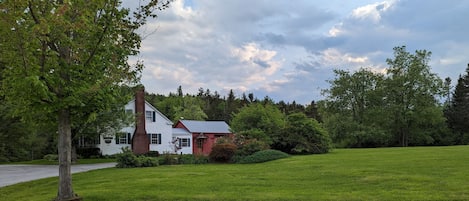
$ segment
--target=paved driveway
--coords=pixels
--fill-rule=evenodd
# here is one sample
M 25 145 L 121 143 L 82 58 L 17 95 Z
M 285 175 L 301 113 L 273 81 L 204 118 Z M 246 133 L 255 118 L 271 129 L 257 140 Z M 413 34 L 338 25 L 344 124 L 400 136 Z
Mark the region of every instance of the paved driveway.
M 0 165 L 0 187 L 2 187 L 18 183 L 35 180 L 43 178 L 58 176 L 58 165 Z M 72 165 L 72 173 L 83 172 L 96 169 L 100 169 L 104 168 L 115 167 L 116 163 L 101 163 L 99 164 L 90 164 L 76 165 Z

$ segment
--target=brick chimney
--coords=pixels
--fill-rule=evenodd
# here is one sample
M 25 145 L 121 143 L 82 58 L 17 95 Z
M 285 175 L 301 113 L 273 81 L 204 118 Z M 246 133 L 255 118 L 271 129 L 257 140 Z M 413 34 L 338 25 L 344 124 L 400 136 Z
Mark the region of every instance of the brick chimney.
M 135 129 L 132 140 L 132 150 L 134 154 L 144 154 L 149 152 L 149 140 L 145 127 L 145 109 L 144 88 L 145 87 L 141 86 L 137 88 L 135 96 L 135 104 L 136 120 Z

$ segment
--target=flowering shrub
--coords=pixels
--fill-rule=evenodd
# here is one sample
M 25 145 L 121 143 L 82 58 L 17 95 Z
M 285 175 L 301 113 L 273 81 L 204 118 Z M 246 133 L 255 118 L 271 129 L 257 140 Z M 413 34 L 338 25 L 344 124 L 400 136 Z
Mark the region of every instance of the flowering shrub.
M 209 158 L 211 161 L 218 162 L 230 162 L 235 153 L 237 148 L 235 144 L 229 143 L 224 143 L 220 144 L 215 144 L 212 148 L 212 150 L 210 154 L 209 153 Z

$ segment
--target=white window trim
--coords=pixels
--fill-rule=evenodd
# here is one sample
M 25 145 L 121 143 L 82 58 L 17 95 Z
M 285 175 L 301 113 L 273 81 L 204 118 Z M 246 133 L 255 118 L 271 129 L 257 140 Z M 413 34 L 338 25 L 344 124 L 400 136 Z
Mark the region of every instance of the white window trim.
M 153 111 L 145 111 L 145 117 L 146 121 L 153 121 Z
M 150 144 L 162 144 L 161 141 L 161 137 L 162 139 L 161 133 L 148 133 L 148 137 L 149 137 Z M 156 141 L 156 143 L 152 143 L 155 141 Z
M 180 147 L 191 147 L 190 140 L 190 138 L 181 138 L 179 139 Z

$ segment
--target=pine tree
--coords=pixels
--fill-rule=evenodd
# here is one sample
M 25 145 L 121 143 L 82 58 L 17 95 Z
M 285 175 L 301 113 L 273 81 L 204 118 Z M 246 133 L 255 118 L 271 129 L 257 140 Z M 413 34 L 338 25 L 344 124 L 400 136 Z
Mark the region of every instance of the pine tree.
M 458 144 L 467 144 L 469 141 L 469 63 L 466 70 L 466 74 L 463 76 L 459 76 L 458 82 L 453 93 L 449 106 L 445 113 L 448 123 L 449 127 L 457 137 L 456 142 Z

